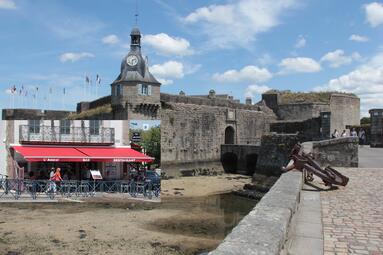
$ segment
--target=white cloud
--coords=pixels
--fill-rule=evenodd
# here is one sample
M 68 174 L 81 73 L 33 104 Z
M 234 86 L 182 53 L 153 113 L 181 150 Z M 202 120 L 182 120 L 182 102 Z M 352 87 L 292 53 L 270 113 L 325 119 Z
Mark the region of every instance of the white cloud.
M 257 85 L 253 84 L 255 85 L 249 85 L 246 89 L 245 93 L 245 97 L 249 97 L 253 98 L 255 95 L 264 93 L 265 92 L 271 89 L 268 86 L 264 85 Z
M 63 63 L 68 61 L 75 62 L 85 58 L 90 58 L 95 56 L 91 53 L 85 52 L 77 53 L 69 52 L 62 54 L 59 58 L 62 63 L 63 61 Z
M 168 79 L 158 78 L 157 80 L 163 85 L 170 85 L 174 83 L 174 81 L 170 79 Z
M 318 62 L 311 58 L 303 57 L 298 57 L 294 58 L 286 58 L 282 60 L 279 64 L 281 68 L 280 74 L 295 73 L 309 73 L 318 72 L 322 69 L 321 68 L 320 64 Z
M 345 55 L 344 51 L 340 49 L 334 50 L 336 51 L 326 53 L 321 59 L 321 62 L 326 62 L 328 63 L 330 67 L 334 68 L 341 67 L 339 66 L 350 64 L 353 60 L 357 60 L 361 58 L 360 54 L 356 52 L 353 53 L 349 56 Z
M 348 73 L 337 78 L 331 80 L 326 84 L 322 86 L 317 87 L 313 90 L 320 91 L 339 91 L 357 94 L 361 99 L 361 109 L 362 115 L 367 115 L 368 109 L 373 108 L 379 108 L 383 107 L 383 52 L 380 52 L 365 64 L 360 66 L 354 70 Z
M 354 34 L 352 34 L 349 38 L 349 40 L 359 42 L 365 42 L 369 41 L 369 38 L 368 37 Z
M 296 42 L 294 47 L 297 48 L 301 48 L 305 47 L 306 43 L 306 39 L 302 36 L 299 36 Z
M 258 58 L 257 59 L 257 63 L 258 63 L 263 66 L 266 66 L 271 64 L 275 62 L 275 61 L 272 56 L 271 56 L 267 53 L 266 53 L 262 55 Z
M 120 40 L 119 39 L 117 35 L 113 34 L 106 36 L 102 38 L 102 43 L 111 45 L 119 43 Z
M 190 47 L 190 45 L 189 41 L 183 38 L 177 37 L 172 37 L 164 33 L 159 33 L 161 34 L 149 35 L 144 35 L 143 38 L 143 43 L 149 45 L 153 48 L 158 51 L 158 53 L 166 55 L 172 55 L 183 56 L 192 54 L 193 52 Z
M 241 82 L 245 81 L 258 82 L 263 82 L 268 80 L 272 78 L 272 74 L 265 68 L 260 68 L 256 66 L 249 65 L 244 67 L 240 70 L 239 71 L 235 70 L 229 70 L 223 73 L 215 73 L 212 78 L 216 81 L 221 82 Z
M 298 0 L 256 0 L 240 0 L 236 1 L 232 1 L 228 4 L 206 6 L 197 9 L 188 15 L 183 19 L 185 23 L 200 25 L 200 28 L 194 31 L 200 31 L 208 37 L 208 44 L 212 47 L 228 48 L 237 46 L 248 47 L 251 43 L 255 41 L 257 34 L 267 31 L 281 23 L 281 16 L 291 9 L 297 6 Z
M 373 2 L 364 6 L 366 15 L 366 19 L 369 24 L 373 27 L 379 26 L 379 25 L 383 24 L 383 3 Z
M 184 71 L 184 66 L 181 62 L 173 61 L 168 61 L 162 64 L 157 64 L 149 67 L 150 71 L 159 81 L 165 85 L 167 84 L 171 84 L 173 83 L 173 79 L 179 79 L 183 78 L 185 74 Z
M 12 0 L 0 0 L 0 9 L 17 9 L 17 7 L 14 1 Z

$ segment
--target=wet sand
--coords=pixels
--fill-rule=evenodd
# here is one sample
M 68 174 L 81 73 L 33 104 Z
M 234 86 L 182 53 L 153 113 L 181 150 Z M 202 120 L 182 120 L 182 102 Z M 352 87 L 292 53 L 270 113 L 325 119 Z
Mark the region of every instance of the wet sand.
M 164 181 L 163 188 L 162 203 L 132 201 L 117 196 L 113 199 L 103 199 L 91 198 L 93 202 L 83 203 L 34 203 L 0 204 L 0 254 L 197 254 L 203 251 L 214 249 L 224 237 L 227 231 L 243 216 L 230 209 L 222 209 L 222 199 L 218 196 L 204 197 L 208 195 L 226 192 L 243 187 L 243 183 L 250 182 L 249 178 L 245 177 L 224 175 L 213 177 L 189 177 L 181 179 Z M 218 208 L 209 205 L 218 203 Z M 249 209 L 254 205 L 249 204 Z

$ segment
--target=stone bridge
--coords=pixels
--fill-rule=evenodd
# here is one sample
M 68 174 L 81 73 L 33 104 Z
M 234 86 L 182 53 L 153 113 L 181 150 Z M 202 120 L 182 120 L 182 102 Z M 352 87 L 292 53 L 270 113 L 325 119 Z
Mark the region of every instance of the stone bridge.
M 260 149 L 260 145 L 236 144 L 222 144 L 221 147 L 221 160 L 223 168 L 226 173 L 237 173 L 251 175 L 255 172 L 259 153 Z

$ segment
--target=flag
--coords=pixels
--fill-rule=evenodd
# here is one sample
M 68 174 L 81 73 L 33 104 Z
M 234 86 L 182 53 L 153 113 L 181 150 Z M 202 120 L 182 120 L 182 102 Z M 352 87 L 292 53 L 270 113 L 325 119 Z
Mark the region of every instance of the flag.
M 15 85 L 13 85 L 13 87 L 11 88 L 11 92 L 13 95 L 16 91 L 17 93 L 17 89 Z
M 63 89 L 63 93 L 65 96 L 66 92 L 66 89 L 64 87 Z
M 90 79 L 86 74 L 85 80 L 88 85 L 90 84 Z
M 99 75 L 97 74 L 96 78 L 96 82 L 97 82 L 99 86 L 101 82 L 101 79 Z

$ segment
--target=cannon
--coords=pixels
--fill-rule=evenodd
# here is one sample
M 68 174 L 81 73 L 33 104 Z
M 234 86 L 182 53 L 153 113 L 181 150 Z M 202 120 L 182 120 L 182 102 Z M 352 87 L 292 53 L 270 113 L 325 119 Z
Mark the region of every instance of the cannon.
M 304 176 L 305 182 L 311 182 L 314 180 L 313 175 L 317 176 L 322 179 L 322 180 L 326 186 L 338 185 L 342 186 L 346 186 L 349 180 L 349 178 L 341 174 L 341 173 L 329 166 L 322 168 L 319 163 L 315 161 L 312 153 L 307 153 L 307 154 L 303 152 L 301 144 L 297 143 L 293 148 L 290 153 L 289 158 L 290 160 L 287 166 L 280 169 L 284 172 L 289 171 L 293 169 L 296 169 L 302 172 Z

